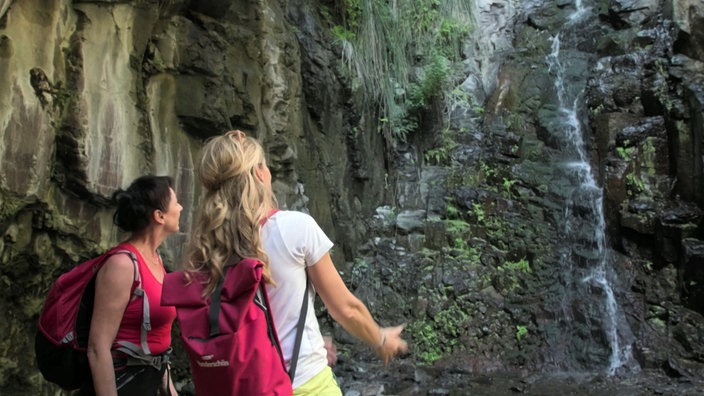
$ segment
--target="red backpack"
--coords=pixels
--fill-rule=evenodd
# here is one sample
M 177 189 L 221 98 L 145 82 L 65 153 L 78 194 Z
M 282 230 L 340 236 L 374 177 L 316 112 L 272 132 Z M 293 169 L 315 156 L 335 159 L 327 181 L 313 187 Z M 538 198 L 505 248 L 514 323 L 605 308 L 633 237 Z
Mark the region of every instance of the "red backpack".
M 263 263 L 255 259 L 244 259 L 234 265 L 226 266 L 224 278 L 208 299 L 203 298 L 204 283 L 207 279 L 207 274 L 192 274 L 192 279 L 188 280 L 183 272 L 173 272 L 166 275 L 163 284 L 161 305 L 176 306 L 181 340 L 188 357 L 197 396 L 292 395 L 292 380 L 287 372 L 270 308 L 268 296 L 262 280 Z M 295 351 L 291 371 L 295 370 L 293 362 L 297 359 Z M 297 335 L 297 345 L 301 334 L 300 329 Z
M 81 263 L 59 277 L 51 287 L 48 293 L 38 320 L 38 330 L 35 337 L 35 357 L 38 368 L 46 380 L 54 383 L 67 390 L 77 389 L 91 376 L 86 354 L 86 350 L 93 308 L 95 289 L 95 275 L 111 255 L 121 253 L 129 254 L 135 266 L 135 275 L 131 293 L 135 296 L 143 296 L 136 255 L 131 251 L 118 246 L 98 256 Z M 142 335 L 143 339 L 142 348 L 146 347 L 146 333 L 150 328 L 148 310 L 143 318 Z M 143 303 L 148 308 L 147 298 L 143 298 Z

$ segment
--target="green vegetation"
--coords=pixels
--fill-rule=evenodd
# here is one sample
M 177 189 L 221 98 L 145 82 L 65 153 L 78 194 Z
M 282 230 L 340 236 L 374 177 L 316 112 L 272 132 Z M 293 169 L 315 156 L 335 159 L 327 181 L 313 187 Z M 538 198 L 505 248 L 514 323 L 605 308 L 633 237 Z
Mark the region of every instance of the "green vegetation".
M 516 340 L 520 342 L 523 337 L 528 333 L 527 327 L 522 325 L 517 325 L 516 328 Z
M 452 152 L 458 145 L 454 137 L 454 132 L 448 128 L 444 128 L 442 132 L 440 133 L 435 146 L 425 152 L 424 157 L 425 162 L 430 165 L 448 166 L 452 165 Z
M 633 142 L 625 141 L 622 146 L 616 147 L 616 153 L 618 157 L 633 164 L 634 166 L 625 177 L 625 185 L 627 193 L 629 197 L 653 198 L 655 192 L 652 187 L 651 183 L 656 171 L 656 161 L 657 155 L 655 138 L 649 137 L 637 145 L 633 145 Z
M 339 10 L 342 24 L 334 24 L 331 29 L 337 44 L 341 46 L 342 60 L 354 91 L 354 104 L 368 118 L 377 119 L 379 132 L 389 141 L 404 141 L 411 132 L 417 129 L 424 113 L 430 105 L 444 98 L 453 74 L 452 62 L 461 59 L 461 49 L 473 26 L 471 4 L 462 0 L 418 0 L 410 2 L 388 2 L 384 0 L 342 0 L 343 9 Z
M 498 272 L 495 279 L 497 285 L 500 285 L 501 291 L 508 294 L 513 292 L 525 285 L 526 274 L 532 273 L 528 260 L 524 258 L 518 261 L 507 261 L 497 267 Z
M 529 122 L 527 119 L 529 117 L 521 113 L 515 112 L 504 117 L 504 121 L 506 125 L 506 130 L 513 131 L 519 133 L 524 132 Z
M 422 135 L 422 144 L 433 143 L 423 154 L 424 164 L 452 167 L 458 142 L 474 137 L 459 135 L 467 132 L 470 124 L 465 122 L 462 130 L 447 128 L 439 119 L 428 116 L 444 117 L 457 106 L 472 110 L 470 117 L 482 116 L 485 109 L 462 88 L 452 89 L 457 85 L 458 61 L 463 58 L 462 49 L 473 28 L 472 3 L 461 0 L 420 0 L 404 2 L 388 2 L 384 0 L 341 0 L 330 24 L 334 43 L 339 47 L 343 66 L 342 73 L 352 91 L 352 102 L 360 119 L 371 121 L 388 144 L 393 144 Z M 507 166 L 486 161 L 477 156 L 470 165 L 451 169 L 447 187 L 470 186 L 479 192 L 471 202 L 456 202 L 448 200 L 444 217 L 433 218 L 434 243 L 443 247 L 432 253 L 423 249 L 424 261 L 417 299 L 413 303 L 413 318 L 405 328 L 413 345 L 412 351 L 422 363 L 431 363 L 449 354 L 476 348 L 477 338 L 484 337 L 512 342 L 514 336 L 520 341 L 528 332 L 527 326 L 517 326 L 514 334 L 513 326 L 524 319 L 504 319 L 501 326 L 476 329 L 486 308 L 476 302 L 479 291 L 505 296 L 505 286 L 519 285 L 520 279 L 532 271 L 528 260 L 507 261 L 506 257 L 520 258 L 526 250 L 507 246 L 513 231 L 504 217 L 508 199 L 519 193 L 516 177 Z M 369 265 L 359 262 L 352 269 L 353 283 L 369 281 Z M 526 115 L 515 114 L 505 121 L 518 133 L 530 126 Z M 473 277 L 460 287 L 452 282 L 470 270 Z M 441 271 L 449 280 L 435 279 Z M 497 287 L 491 283 L 500 277 Z
M 622 143 L 622 145 L 615 148 L 616 155 L 620 158 L 630 163 L 629 172 L 625 177 L 625 185 L 627 194 L 631 198 L 653 198 L 657 193 L 658 187 L 653 185 L 656 173 L 657 153 L 658 142 L 656 137 L 648 137 L 639 142 L 634 142 L 627 140 Z
M 333 34 L 337 37 L 340 42 L 345 42 L 354 40 L 356 36 L 355 33 L 350 31 L 339 25 L 335 25 L 332 29 Z
M 630 160 L 632 155 L 635 150 L 633 147 L 624 147 L 618 146 L 620 147 L 616 147 L 616 152 L 618 156 L 622 159 L 626 160 Z
M 510 180 L 506 178 L 503 178 L 503 182 L 502 185 L 504 193 L 507 198 L 511 198 L 512 194 L 511 189 L 513 186 L 517 181 L 515 180 Z
M 465 348 L 457 339 L 464 334 L 469 325 L 471 319 L 460 304 L 454 302 L 438 312 L 432 317 L 427 317 L 411 323 L 408 325 L 407 330 L 410 334 L 415 344 L 415 353 L 420 361 L 424 363 L 432 363 L 445 355 Z M 431 295 L 431 303 L 440 303 L 447 297 L 435 295 Z
M 644 181 L 643 181 L 641 177 L 634 173 L 629 173 L 631 174 L 626 175 L 626 186 L 629 196 L 633 197 L 638 195 L 646 191 L 646 185 Z
M 477 203 L 473 203 L 471 212 L 477 223 L 482 223 L 485 221 L 486 215 L 484 208 L 481 204 Z
M 510 261 L 505 262 L 499 269 L 510 272 L 514 272 L 531 273 L 530 265 L 527 259 L 524 258 L 516 262 Z
M 466 221 L 459 219 L 449 219 L 445 221 L 446 225 L 448 234 L 452 235 L 456 235 L 458 236 L 463 234 L 469 230 L 469 225 Z
M 641 147 L 641 151 L 642 161 L 641 165 L 644 170 L 651 175 L 655 175 L 655 166 L 657 153 L 656 152 L 656 145 L 655 140 L 658 138 L 652 137 L 646 138 Z
M 424 108 L 429 105 L 432 100 L 439 97 L 442 97 L 449 82 L 450 70 L 449 60 L 442 54 L 436 52 L 429 55 L 429 63 L 423 67 L 421 76 L 417 82 L 411 84 L 410 94 L 408 97 L 408 104 L 411 109 L 416 110 Z
M 437 147 L 429 150 L 425 153 L 424 157 L 426 163 L 438 165 L 448 163 L 451 154 L 448 147 L 442 146 L 441 147 Z
M 446 207 L 447 217 L 444 221 L 447 235 L 451 247 L 459 251 L 461 257 L 468 258 L 472 258 L 476 259 L 477 254 L 476 249 L 470 248 L 467 241 L 469 238 L 471 229 L 470 225 L 463 217 L 462 213 L 455 206 L 450 203 L 448 203 Z
M 407 330 L 411 335 L 415 342 L 416 353 L 422 363 L 432 363 L 440 359 L 442 356 L 443 349 L 436 330 L 433 328 L 432 323 L 424 320 L 410 324 Z

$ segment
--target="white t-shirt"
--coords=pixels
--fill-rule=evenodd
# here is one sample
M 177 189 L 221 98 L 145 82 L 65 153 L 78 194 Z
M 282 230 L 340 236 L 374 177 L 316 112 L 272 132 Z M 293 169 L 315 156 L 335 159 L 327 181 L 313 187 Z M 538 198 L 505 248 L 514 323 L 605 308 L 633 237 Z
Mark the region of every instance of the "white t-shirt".
M 305 267 L 316 264 L 334 245 L 311 216 L 301 212 L 291 211 L 278 211 L 268 219 L 262 228 L 263 246 L 270 260 L 272 276 L 277 286 L 266 286 L 287 369 L 289 367 L 295 341 L 296 330 L 306 284 Z M 315 315 L 314 303 L 315 291 L 312 284 L 309 288 L 307 314 L 293 386 L 294 389 L 311 379 L 327 366 L 327 355 L 317 319 Z

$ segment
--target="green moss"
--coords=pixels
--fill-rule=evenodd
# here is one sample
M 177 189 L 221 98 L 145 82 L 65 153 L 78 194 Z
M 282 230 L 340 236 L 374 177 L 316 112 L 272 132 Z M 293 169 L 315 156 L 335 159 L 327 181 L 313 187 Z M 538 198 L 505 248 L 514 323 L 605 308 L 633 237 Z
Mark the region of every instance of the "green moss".
M 522 287 L 525 283 L 526 274 L 532 273 L 532 269 L 530 268 L 530 264 L 526 259 L 522 259 L 514 262 L 512 261 L 507 261 L 497 267 L 497 273 L 494 279 L 494 284 L 505 293 L 511 293 Z
M 662 319 L 658 318 L 651 318 L 653 319 L 648 320 L 648 322 L 654 329 L 658 329 L 662 332 L 666 331 L 667 325 L 666 321 Z
M 460 343 L 459 339 L 466 331 L 470 318 L 469 314 L 457 303 L 453 303 L 436 313 L 432 318 L 426 317 L 410 324 L 407 329 L 415 345 L 414 352 L 419 360 L 424 363 L 432 363 L 444 356 L 459 351 L 464 350 L 465 346 Z M 440 298 L 435 295 L 435 299 Z
M 421 362 L 428 363 L 432 363 L 442 358 L 443 352 L 438 335 L 436 331 L 431 324 L 424 320 L 416 322 L 412 323 L 408 326 L 407 331 L 410 333 L 415 345 L 415 353 Z
M 629 173 L 631 174 L 626 175 L 626 186 L 629 197 L 634 197 L 643 193 L 647 191 L 646 185 L 640 176 L 634 173 Z
M 459 219 L 445 219 L 446 228 L 447 232 L 451 235 L 457 236 L 462 235 L 469 230 L 470 226 L 466 221 Z
M 476 221 L 476 222 L 481 224 L 485 221 L 486 217 L 486 213 L 483 205 L 479 203 L 473 203 L 472 206 L 471 212 L 470 212 L 472 216 Z
M 517 181 L 518 180 L 512 180 L 505 178 L 503 180 L 502 187 L 506 197 L 511 199 L 512 195 L 511 189 L 513 186 Z
M 517 325 L 516 328 L 516 338 L 519 343 L 523 337 L 528 333 L 527 327 L 522 325 Z
M 344 27 L 340 25 L 336 25 L 332 27 L 332 32 L 336 39 L 342 42 L 346 42 L 353 41 L 355 38 L 355 33 L 351 31 L 344 28 Z
M 616 152 L 618 156 L 619 157 L 627 161 L 631 160 L 635 151 L 635 147 L 624 147 L 618 146 L 620 147 L 616 147 Z
M 516 262 L 510 261 L 505 262 L 500 268 L 508 272 L 512 272 L 513 273 L 517 272 L 526 273 L 531 273 L 532 271 L 530 267 L 530 264 L 527 259 L 524 258 Z
M 652 137 L 648 137 L 644 142 L 641 147 L 642 165 L 648 174 L 654 175 L 655 173 L 656 150 L 654 141 L 656 138 Z

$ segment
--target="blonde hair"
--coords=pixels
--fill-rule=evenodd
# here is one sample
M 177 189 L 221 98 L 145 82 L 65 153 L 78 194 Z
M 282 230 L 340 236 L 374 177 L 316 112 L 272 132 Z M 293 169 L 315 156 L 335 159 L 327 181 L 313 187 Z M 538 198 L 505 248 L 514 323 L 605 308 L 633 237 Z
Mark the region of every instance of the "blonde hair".
M 264 262 L 263 277 L 266 283 L 272 283 L 268 257 L 263 249 L 260 231 L 262 223 L 270 210 L 277 207 L 271 188 L 260 181 L 256 176 L 256 170 L 266 165 L 265 153 L 259 142 L 240 131 L 229 131 L 223 135 L 212 138 L 206 142 L 196 172 L 205 192 L 191 237 L 184 269 L 188 272 L 201 272 L 209 275 L 204 292 L 206 296 L 212 293 L 218 281 L 223 277 L 224 267 L 232 256 L 236 257 L 236 262 L 243 258 L 256 258 Z

